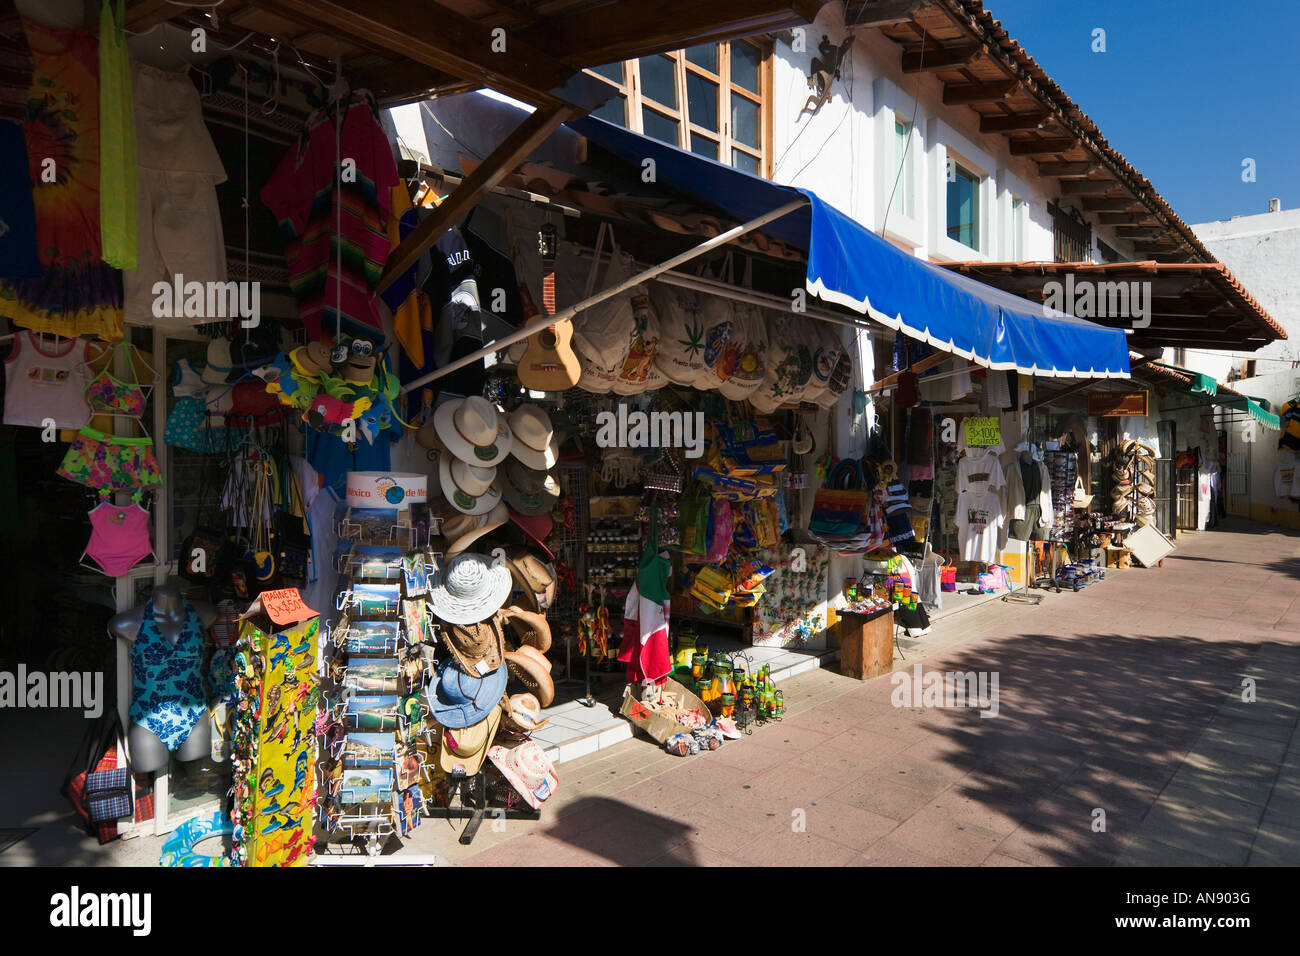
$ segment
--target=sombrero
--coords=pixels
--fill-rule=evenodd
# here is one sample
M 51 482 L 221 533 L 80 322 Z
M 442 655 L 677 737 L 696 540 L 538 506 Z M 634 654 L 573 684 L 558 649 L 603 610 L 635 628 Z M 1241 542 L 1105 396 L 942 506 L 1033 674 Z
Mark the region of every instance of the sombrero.
M 439 481 L 446 499 L 461 513 L 471 515 L 487 514 L 501 499 L 501 493 L 496 483 L 497 469 L 493 467 L 480 467 L 468 464 L 463 459 L 442 453 L 439 457 Z
M 499 469 L 501 490 L 505 499 L 514 510 L 526 516 L 536 516 L 549 513 L 555 506 L 561 495 L 560 485 L 553 475 L 527 467 L 519 459 L 511 458 Z
M 550 672 L 550 663 L 545 656 L 529 645 L 525 645 L 516 650 L 507 652 L 504 656 L 509 673 L 535 695 L 544 708 L 554 701 L 555 688 Z
M 556 577 L 553 569 L 527 551 L 508 558 L 507 564 L 514 582 L 515 588 L 523 594 L 525 609 L 535 612 L 543 612 L 553 605 L 555 599 Z
M 507 606 L 494 619 L 504 623 L 508 628 L 510 636 L 518 647 L 529 646 L 534 648 L 544 656 L 550 648 L 552 641 L 551 630 L 545 616 L 539 613 L 526 610 L 517 606 Z
M 524 404 L 515 409 L 508 418 L 513 437 L 510 453 L 528 468 L 544 471 L 552 467 L 557 463 L 559 455 L 559 441 L 548 414 L 535 404 Z
M 443 535 L 450 543 L 445 553 L 448 559 L 468 550 L 479 539 L 508 523 L 509 519 L 508 510 L 504 502 L 498 501 L 489 512 L 483 515 L 459 515 L 443 524 Z
M 496 614 L 484 620 L 473 624 L 448 624 L 442 632 L 446 645 L 462 669 L 471 674 L 483 674 L 498 669 L 502 664 L 505 651 L 504 629 Z
M 499 610 L 509 596 L 512 588 L 512 580 L 506 563 L 487 556 L 469 553 L 462 553 L 453 558 L 430 578 L 428 601 L 435 616 L 448 623 L 457 624 L 470 624 L 485 620 Z
M 503 414 L 490 402 L 482 397 L 473 396 L 464 399 L 445 402 L 436 408 L 433 419 L 437 436 L 455 457 L 469 464 L 482 468 L 494 466 L 502 462 L 510 452 L 513 442 L 512 432 Z

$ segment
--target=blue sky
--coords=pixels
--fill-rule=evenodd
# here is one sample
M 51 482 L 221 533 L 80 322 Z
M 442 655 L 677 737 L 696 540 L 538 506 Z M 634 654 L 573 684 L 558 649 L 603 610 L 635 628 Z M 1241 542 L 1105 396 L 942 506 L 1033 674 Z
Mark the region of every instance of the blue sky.
M 1186 222 L 1193 223 L 1266 212 L 1269 198 L 1280 197 L 1284 210 L 1300 206 L 1300 5 L 1296 0 L 1086 0 L 985 0 L 985 7 L 1099 127 L 1109 142 L 1157 189 Z M 1106 53 L 1092 52 L 1093 30 L 1105 29 Z M 1243 159 L 1255 159 L 1255 183 L 1242 182 Z

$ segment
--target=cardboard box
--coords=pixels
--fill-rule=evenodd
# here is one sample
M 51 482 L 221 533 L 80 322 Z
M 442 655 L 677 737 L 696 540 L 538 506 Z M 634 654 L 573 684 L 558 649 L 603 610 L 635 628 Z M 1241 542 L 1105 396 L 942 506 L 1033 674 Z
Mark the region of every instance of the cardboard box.
M 667 716 L 648 710 L 640 701 L 639 697 L 633 690 L 634 685 L 628 684 L 619 713 L 661 745 L 670 737 L 678 733 L 690 733 L 691 729 Z M 684 686 L 669 677 L 659 688 L 663 691 L 680 695 L 688 708 L 696 708 L 706 720 L 711 720 L 710 710 L 706 704 Z

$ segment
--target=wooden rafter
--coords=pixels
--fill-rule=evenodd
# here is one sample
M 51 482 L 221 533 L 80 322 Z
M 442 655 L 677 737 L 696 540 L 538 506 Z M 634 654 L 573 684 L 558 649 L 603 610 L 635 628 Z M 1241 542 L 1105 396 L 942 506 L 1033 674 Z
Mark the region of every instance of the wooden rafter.
M 902 69 L 904 73 L 912 74 L 952 68 L 970 63 L 986 51 L 982 44 L 964 44 L 948 48 L 904 49 L 902 57 Z
M 980 121 L 980 133 L 995 133 L 1032 130 L 1036 130 L 1042 127 L 1050 117 L 1048 113 L 1041 111 L 1034 112 L 987 115 L 982 115 Z
M 1010 151 L 1012 156 L 1028 156 L 1059 153 L 1068 151 L 1078 145 L 1077 140 L 1071 137 L 1047 137 L 1047 138 L 1024 140 L 1014 140 L 1010 142 Z
M 1004 99 L 1018 87 L 1017 81 L 1008 79 L 995 81 L 945 84 L 942 101 L 946 105 L 964 105 L 993 102 Z

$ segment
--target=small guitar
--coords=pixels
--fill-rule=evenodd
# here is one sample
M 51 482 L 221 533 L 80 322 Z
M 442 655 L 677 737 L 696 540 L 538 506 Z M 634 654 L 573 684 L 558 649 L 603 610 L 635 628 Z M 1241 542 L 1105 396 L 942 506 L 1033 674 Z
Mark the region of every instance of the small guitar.
M 572 346 L 573 327 L 570 319 L 566 319 L 550 325 L 529 336 L 525 351 L 518 363 L 517 372 L 520 383 L 529 389 L 540 391 L 561 391 L 576 386 L 581 374 L 580 364 Z M 539 249 L 543 262 L 543 303 L 547 316 L 554 315 L 556 310 L 554 266 L 558 244 L 557 231 L 553 224 L 546 223 L 539 232 Z M 525 325 L 530 324 L 537 313 L 529 300 L 525 299 Z

